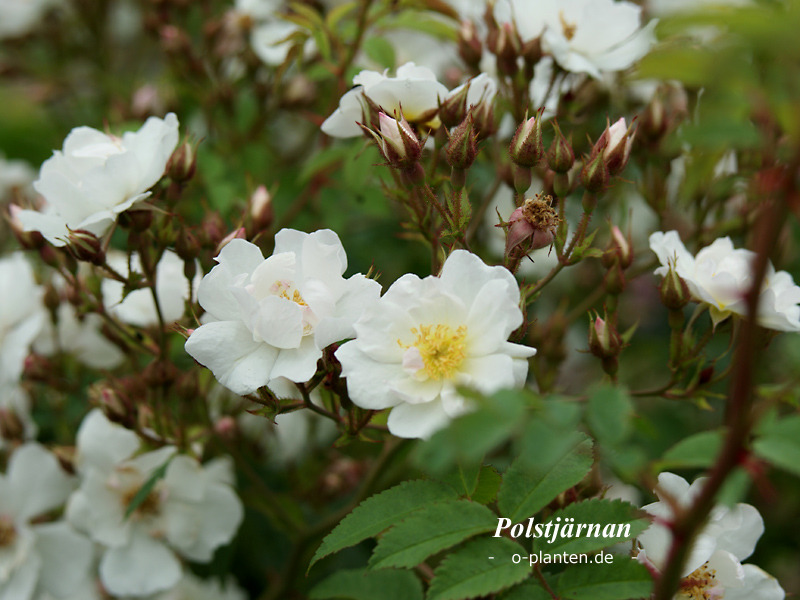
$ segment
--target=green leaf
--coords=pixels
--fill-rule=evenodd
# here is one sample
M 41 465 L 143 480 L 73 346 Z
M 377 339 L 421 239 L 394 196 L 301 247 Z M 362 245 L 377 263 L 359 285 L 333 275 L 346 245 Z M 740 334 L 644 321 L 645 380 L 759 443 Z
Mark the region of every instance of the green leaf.
M 627 557 L 615 556 L 615 562 L 610 564 L 588 564 L 575 566 L 565 570 L 559 579 L 557 592 L 560 597 L 566 600 L 625 600 L 633 598 L 645 598 L 650 596 L 652 589 L 652 578 L 646 568 L 634 560 Z
M 593 465 L 592 442 L 584 433 L 574 432 L 568 438 L 569 442 L 564 452 L 552 459 L 538 462 L 530 457 L 523 455 L 517 458 L 505 473 L 498 497 L 498 505 L 502 514 L 516 523 L 536 513 L 552 501 L 557 495 L 580 482 L 589 471 Z
M 457 493 L 451 488 L 438 482 L 422 480 L 407 481 L 367 499 L 346 516 L 332 532 L 323 539 L 308 568 L 325 556 L 356 544 L 379 533 L 401 521 L 414 512 L 433 503 L 454 499 Z
M 536 581 L 529 579 L 523 583 L 512 588 L 500 596 L 500 600 L 552 600 L 552 596 Z
M 677 468 L 706 468 L 712 465 L 722 446 L 724 430 L 718 430 L 701 432 L 690 436 L 680 441 L 665 452 L 663 458 L 656 464 L 656 470 L 660 471 Z
M 527 559 L 528 553 L 522 546 L 505 538 L 488 537 L 475 539 L 446 557 L 435 571 L 426 600 L 461 600 L 483 596 L 501 591 L 525 579 L 531 573 L 527 560 L 516 565 L 512 561 L 513 554 L 520 554 Z
M 495 500 L 502 481 L 502 478 L 495 468 L 485 464 L 481 469 L 475 489 L 471 497 L 472 501 L 482 504 L 487 504 Z
M 553 524 L 549 537 L 540 539 L 539 547 L 543 552 L 551 554 L 565 552 L 575 554 L 592 552 L 634 538 L 651 524 L 648 518 L 641 517 L 642 513 L 631 504 L 620 500 L 610 500 L 593 499 L 572 504 L 553 514 L 548 521 Z M 555 526 L 559 526 L 557 534 Z
M 156 469 L 139 489 L 130 501 L 127 507 L 124 515 L 124 519 L 128 519 L 139 507 L 147 498 L 153 490 L 158 481 L 164 477 L 171 459 L 170 457 L 166 462 Z
M 481 468 L 481 464 L 471 464 L 463 465 L 459 464 L 455 470 L 442 480 L 460 493 L 458 494 L 471 498 L 477 484 Z
M 318 584 L 310 592 L 308 597 L 312 600 L 345 599 L 350 600 L 371 600 L 386 597 L 387 590 L 391 590 L 391 599 L 396 600 L 423 600 L 422 584 L 416 576 L 409 571 L 402 570 L 392 570 L 370 571 L 366 569 L 340 570 Z
M 756 454 L 778 467 L 800 476 L 800 415 L 795 415 L 774 422 L 762 427 L 763 434 L 753 442 L 753 447 Z
M 366 55 L 381 66 L 387 68 L 394 68 L 395 64 L 395 51 L 393 46 L 386 38 L 374 36 L 366 39 L 363 44 L 363 48 Z
M 475 401 L 478 406 L 477 410 L 455 420 L 447 427 L 434 434 L 431 439 L 417 446 L 415 461 L 419 467 L 431 473 L 442 474 L 446 472 L 457 464 L 466 465 L 479 463 L 488 452 L 508 439 L 523 421 L 526 405 L 530 397 L 530 393 L 520 390 L 499 392 L 487 398 L 475 397 Z
M 412 567 L 418 565 L 428 557 L 479 533 L 494 531 L 497 524 L 497 516 L 484 506 L 465 499 L 431 505 L 416 512 L 402 522 L 395 526 L 381 538 L 373 553 L 369 563 L 371 568 L 402 567 Z
M 633 412 L 633 405 L 627 391 L 615 386 L 603 386 L 594 392 L 589 399 L 586 418 L 589 425 L 599 441 L 611 445 L 615 445 L 625 440 L 630 432 L 630 423 Z

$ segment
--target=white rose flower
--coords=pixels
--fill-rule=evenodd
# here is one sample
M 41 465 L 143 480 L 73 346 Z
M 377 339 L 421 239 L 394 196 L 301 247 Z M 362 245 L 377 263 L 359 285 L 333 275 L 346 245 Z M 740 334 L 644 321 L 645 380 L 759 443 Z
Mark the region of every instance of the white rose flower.
M 35 595 L 48 593 L 59 597 L 71 593 L 88 579 L 93 554 L 91 542 L 62 521 L 33 524 L 34 519 L 56 508 L 64 502 L 74 486 L 73 481 L 60 467 L 56 458 L 37 443 L 27 443 L 16 450 L 12 455 L 5 475 L 0 475 L 0 597 L 4 600 L 28 600 Z
M 184 261 L 171 250 L 165 250 L 156 267 L 156 275 L 155 288 L 164 321 L 170 323 L 180 320 L 185 313 L 185 302 L 189 299 L 190 285 L 184 274 Z M 101 285 L 104 303 L 108 311 L 125 323 L 142 327 L 159 324 L 158 312 L 150 288 L 143 288 L 132 291 L 123 299 L 123 283 L 106 277 Z M 123 276 L 128 276 L 128 258 L 124 253 L 110 252 L 107 256 L 107 263 Z M 132 271 L 142 273 L 141 263 L 138 254 L 133 253 L 130 260 Z M 191 283 L 192 294 L 193 298 L 199 286 L 200 278 L 199 272 Z
M 104 234 L 116 220 L 119 214 L 150 195 L 148 191 L 163 175 L 166 165 L 178 141 L 178 119 L 172 112 L 163 119 L 150 117 L 138 132 L 125 132 L 122 137 L 111 136 L 89 127 L 79 127 L 72 130 L 65 140 L 62 152 L 58 151 L 42 165 L 39 178 L 34 184 L 36 191 L 44 197 L 46 204 L 42 212 L 26 210 L 20 212 L 19 217 L 26 231 L 39 231 L 54 246 L 65 246 L 68 229 L 83 229 L 100 236 Z
M 503 267 L 488 267 L 476 255 L 458 249 L 445 261 L 440 277 L 430 276 L 422 279 L 412 274 L 405 275 L 396 281 L 376 304 L 365 309 L 363 317 L 355 324 L 356 339 L 341 346 L 336 353 L 342 367 L 352 402 L 363 408 L 376 410 L 392 408 L 388 421 L 389 431 L 400 437 L 427 437 L 470 408 L 464 398 L 457 393 L 456 386 L 467 385 L 487 393 L 524 384 L 528 367 L 527 358 L 535 354 L 535 349 L 507 342 L 508 336 L 523 322 L 518 284 L 511 273 Z
M 585 73 L 599 79 L 602 72 L 613 72 L 628 68 L 648 52 L 655 40 L 653 32 L 656 24 L 655 19 L 641 29 L 641 8 L 630 2 L 609 0 L 540 0 L 534 7 L 526 0 L 502 0 L 495 6 L 495 16 L 499 22 L 513 21 L 523 41 L 527 42 L 541 36 L 542 49 L 551 55 L 562 68 L 573 73 Z
M 170 446 L 135 456 L 141 444 L 134 433 L 112 423 L 98 410 L 93 410 L 78 430 L 76 464 L 82 479 L 79 489 L 70 497 L 66 513 L 69 521 L 105 548 L 100 564 L 100 576 L 104 586 L 115 595 L 144 596 L 173 587 L 181 579 L 182 567 L 173 550 L 192 561 L 209 562 L 216 548 L 231 541 L 243 518 L 243 507 L 231 487 L 232 476 L 228 465 L 210 464 L 205 468 L 192 458 L 176 454 L 177 449 Z M 142 487 L 158 469 L 168 463 L 163 478 L 157 481 L 149 494 L 127 518 L 125 514 L 131 502 Z
M 763 520 L 757 510 L 751 505 L 740 503 L 731 508 L 722 505 L 714 506 L 706 524 L 697 536 L 682 572 L 683 579 L 676 599 L 689 598 L 724 598 L 728 600 L 783 600 L 784 592 L 776 580 L 757 567 L 739 563 L 751 554 L 764 530 Z M 641 548 L 637 560 L 659 571 L 664 568 L 673 537 L 668 524 L 675 518 L 673 501 L 681 508 L 688 508 L 701 492 L 707 478 L 700 478 L 690 485 L 686 480 L 672 473 L 660 473 L 658 480 L 658 502 L 642 507 L 655 518 L 649 528 L 638 537 Z
M 0 39 L 22 36 L 33 30 L 42 20 L 49 9 L 62 3 L 60 0 L 0 0 Z
M 747 311 L 745 297 L 752 284 L 752 263 L 756 253 L 745 249 L 735 249 L 729 237 L 719 238 L 693 256 L 686 249 L 676 231 L 653 233 L 650 237 L 650 246 L 663 266 L 655 270 L 656 275 L 666 275 L 670 265 L 685 282 L 695 300 L 709 305 L 710 314 L 715 325 L 734 314 L 744 317 Z M 800 331 L 800 287 L 794 284 L 791 275 L 784 271 L 776 272 L 770 262 L 767 268 L 758 307 L 758 323 L 763 327 L 783 331 Z
M 187 571 L 178 584 L 170 590 L 151 596 L 146 600 L 247 600 L 248 596 L 245 591 L 241 589 L 235 581 L 229 578 L 223 584 L 217 579 L 202 579 Z
M 30 346 L 43 327 L 47 315 L 41 302 L 43 290 L 36 284 L 32 268 L 21 252 L 16 252 L 8 256 L 0 258 L 0 296 L 2 300 L 0 307 L 0 387 L 16 383 L 21 375 L 25 359 L 29 352 Z
M 209 368 L 220 383 L 240 395 L 251 393 L 281 376 L 295 382 L 305 382 L 313 376 L 324 348 L 334 342 L 353 336 L 353 324 L 366 306 L 378 300 L 380 285 L 358 273 L 346 280 L 342 277 L 347 265 L 346 255 L 337 235 L 332 230 L 322 230 L 309 234 L 285 228 L 276 235 L 274 254 L 265 260 L 258 247 L 244 240 L 234 239 L 223 248 L 216 260 L 218 264 L 203 279 L 198 290 L 198 300 L 206 312 L 203 325 L 194 331 L 186 342 L 186 350 L 196 360 Z
M 437 81 L 435 74 L 430 69 L 410 63 L 406 63 L 397 69 L 395 78 L 373 71 L 362 71 L 354 77 L 353 83 L 357 86 L 346 93 L 341 99 L 337 109 L 322 125 L 322 131 L 331 137 L 356 137 L 363 134 L 357 123 L 363 121 L 362 112 L 365 101 L 365 96 L 390 115 L 401 111 L 406 120 L 412 123 L 418 122 L 435 127 L 439 126 L 437 114 L 439 104 L 449 93 L 446 86 Z

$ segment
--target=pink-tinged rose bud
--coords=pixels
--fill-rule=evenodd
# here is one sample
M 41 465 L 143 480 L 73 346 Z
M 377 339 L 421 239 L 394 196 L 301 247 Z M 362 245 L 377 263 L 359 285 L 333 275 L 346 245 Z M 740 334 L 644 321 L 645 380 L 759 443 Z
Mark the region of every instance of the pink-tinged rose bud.
M 227 415 L 219 418 L 214 424 L 214 431 L 219 436 L 226 439 L 235 439 L 237 432 L 237 425 L 235 419 L 232 417 Z
M 594 319 L 590 318 L 589 337 L 589 349 L 592 354 L 603 360 L 604 369 L 611 374 L 616 371 L 616 359 L 622 349 L 623 345 L 621 337 L 607 317 L 604 319 L 597 314 Z M 608 371 L 613 368 L 613 372 Z
M 590 160 L 592 163 L 597 156 L 602 156 L 606 167 L 610 176 L 618 175 L 627 164 L 630 157 L 633 140 L 635 133 L 632 127 L 628 127 L 624 118 L 621 118 L 612 125 L 609 125 L 593 147 Z
M 422 145 L 410 125 L 401 114 L 399 120 L 389 116 L 381 110 L 378 114 L 379 131 L 376 132 L 361 125 L 365 130 L 372 135 L 378 144 L 380 150 L 389 165 L 400 170 L 410 170 L 417 163 L 422 151 Z
M 96 265 L 102 265 L 105 261 L 105 251 L 101 241 L 97 236 L 90 232 L 85 230 L 69 230 L 67 249 L 76 260 L 81 261 L 89 262 Z
M 632 242 L 629 235 L 625 236 L 615 224 L 611 229 L 612 237 L 610 250 L 612 250 L 618 260 L 620 265 L 623 269 L 627 269 L 632 264 L 634 256 Z
M 250 203 L 249 212 L 252 219 L 253 229 L 257 232 L 268 229 L 274 219 L 274 210 L 272 202 L 272 196 L 264 185 L 259 185 L 250 197 Z
M 241 227 L 231 232 L 220 241 L 216 248 L 215 252 L 215 256 L 219 254 L 222 249 L 231 241 L 234 239 L 246 239 L 246 232 L 244 227 Z
M 526 199 L 523 205 L 515 210 L 509 218 L 506 242 L 506 257 L 512 253 L 525 255 L 534 250 L 546 247 L 552 244 L 555 238 L 558 222 L 557 211 L 549 204 L 549 198 L 538 196 L 532 199 Z
M 544 153 L 542 134 L 541 115 L 544 109 L 541 109 L 538 115 L 528 118 L 519 125 L 509 147 L 509 154 L 512 161 L 519 166 L 530 168 L 537 166 L 541 159 Z

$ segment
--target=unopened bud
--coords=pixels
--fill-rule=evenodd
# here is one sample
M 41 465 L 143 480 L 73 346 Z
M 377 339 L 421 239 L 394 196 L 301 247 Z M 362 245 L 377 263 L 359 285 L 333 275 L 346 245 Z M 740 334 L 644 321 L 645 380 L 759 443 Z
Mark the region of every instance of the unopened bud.
M 380 150 L 389 165 L 400 170 L 407 170 L 417 163 L 422 151 L 422 145 L 408 122 L 401 114 L 399 120 L 388 115 L 382 111 L 378 113 L 379 125 L 379 132 L 368 130 L 373 136 L 378 144 Z
M 175 182 L 185 182 L 190 180 L 193 176 L 196 169 L 196 146 L 187 140 L 185 140 L 175 149 L 168 162 L 166 168 L 167 175 Z
M 274 210 L 272 202 L 272 196 L 264 185 L 259 185 L 250 197 L 249 207 L 249 211 L 252 221 L 254 232 L 259 232 L 268 229 L 274 220 Z
M 497 66 L 499 71 L 508 76 L 514 76 L 519 69 L 517 59 L 521 53 L 521 42 L 517 33 L 513 26 L 509 23 L 504 23 L 499 29 L 497 38 L 497 42 L 495 52 L 497 59 Z
M 145 209 L 135 209 L 126 211 L 120 214 L 119 221 L 120 225 L 124 227 L 129 227 L 134 230 L 140 232 L 145 231 L 151 227 L 153 219 L 153 214 L 151 210 Z
M 585 189 L 592 194 L 596 194 L 602 192 L 607 188 L 609 179 L 609 172 L 601 152 L 596 154 L 594 157 L 589 159 L 581 171 L 581 182 Z
M 590 318 L 589 336 L 588 337 L 590 352 L 599 358 L 604 359 L 617 357 L 622 349 L 622 340 L 615 328 L 609 321 L 607 317 L 603 319 L 597 314 L 594 319 Z
M 100 382 L 89 387 L 88 395 L 90 403 L 100 408 L 101 410 L 110 421 L 124 424 L 128 422 L 129 416 L 129 409 L 124 399 L 120 397 L 117 391 L 105 382 Z
M 629 160 L 635 133 L 632 128 L 627 126 L 624 118 L 621 118 L 607 129 L 607 143 L 603 151 L 603 155 L 610 175 L 615 176 L 622 172 Z
M 70 253 L 76 260 L 88 262 L 95 265 L 102 265 L 105 261 L 105 252 L 101 240 L 94 234 L 85 230 L 77 229 L 79 230 L 69 230 L 67 248 Z
M 497 131 L 498 127 L 495 118 L 493 106 L 493 99 L 486 99 L 473 106 L 470 110 L 478 136 L 478 140 L 482 140 L 490 137 Z
M 13 234 L 23 249 L 30 250 L 35 250 L 39 249 L 45 245 L 45 240 L 41 233 L 37 231 L 26 231 L 19 218 L 19 213 L 23 210 L 15 204 L 10 204 L 8 216 L 6 218 Z
M 200 240 L 203 246 L 213 248 L 217 246 L 226 234 L 226 227 L 224 222 L 219 214 L 215 212 L 211 212 L 204 217 L 201 227 L 202 232 L 202 236 Z
M 662 302 L 669 310 L 674 311 L 682 310 L 691 299 L 691 294 L 685 281 L 680 277 L 672 266 L 670 266 L 660 285 L 660 293 Z
M 244 227 L 241 227 L 231 232 L 222 239 L 217 246 L 215 251 L 214 256 L 217 256 L 221 251 L 224 246 L 234 239 L 246 239 L 246 232 Z
M 14 410 L 0 406 L 0 436 L 5 440 L 24 440 L 25 427 L 24 424 Z
M 553 125 L 555 132 L 555 136 L 547 154 L 547 160 L 549 168 L 556 173 L 567 173 L 573 166 L 575 159 L 574 152 L 571 145 L 561 131 L 557 123 L 554 120 Z
M 439 117 L 443 125 L 448 129 L 456 126 L 465 119 L 467 112 L 467 99 L 469 92 L 469 85 L 462 85 L 447 96 L 444 101 L 440 101 L 439 112 Z
M 541 36 L 524 43 L 522 47 L 521 54 L 526 63 L 531 66 L 536 65 L 541 59 L 543 55 L 541 44 Z
M 465 170 L 471 166 L 477 155 L 477 133 L 475 132 L 472 114 L 468 114 L 466 118 L 453 130 L 446 147 L 445 152 L 448 163 L 455 169 Z
M 608 294 L 617 296 L 623 292 L 626 284 L 625 277 L 620 264 L 615 261 L 607 271 L 604 279 L 605 287 Z
M 458 37 L 458 44 L 459 54 L 466 65 L 475 68 L 479 66 L 483 52 L 481 42 L 475 24 L 470 20 L 464 20 L 461 25 Z
M 218 419 L 214 424 L 214 432 L 219 436 L 225 439 L 231 440 L 235 438 L 237 433 L 237 425 L 235 419 L 227 414 Z
M 537 166 L 541 159 L 544 153 L 542 134 L 541 116 L 544 109 L 541 109 L 538 115 L 525 119 L 518 127 L 509 147 L 509 155 L 514 163 L 523 167 L 531 168 Z
M 192 262 L 200 253 L 200 245 L 192 232 L 187 228 L 181 228 L 178 233 L 175 244 L 175 252 L 182 260 Z
M 69 474 L 72 475 L 76 474 L 75 464 L 76 448 L 73 446 L 55 446 L 50 449 L 58 461 L 62 469 Z
M 632 263 L 634 258 L 632 241 L 629 235 L 625 236 L 615 224 L 611 229 L 612 236 L 609 250 L 614 252 L 618 260 L 620 265 L 623 269 L 627 269 Z

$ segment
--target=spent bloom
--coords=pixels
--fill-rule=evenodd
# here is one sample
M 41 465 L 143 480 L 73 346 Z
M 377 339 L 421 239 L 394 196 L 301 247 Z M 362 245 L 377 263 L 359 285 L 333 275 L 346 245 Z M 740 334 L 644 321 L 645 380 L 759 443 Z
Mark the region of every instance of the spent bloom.
M 531 251 L 549 246 L 553 243 L 557 232 L 558 218 L 556 210 L 550 205 L 549 197 L 541 198 L 538 194 L 535 198 L 529 198 L 524 201 L 523 205 L 515 209 L 509 218 L 505 252 L 508 257 L 514 250 L 519 248 L 524 255 Z
M 782 600 L 785 594 L 777 581 L 754 565 L 742 565 L 740 561 L 751 555 L 764 529 L 763 518 L 752 505 L 740 503 L 732 507 L 718 505 L 713 508 L 706 524 L 695 539 L 682 573 L 682 579 L 676 599 L 691 599 L 698 598 L 736 600 Z M 687 509 L 701 492 L 707 478 L 700 478 L 691 484 L 677 475 L 665 472 L 659 475 L 656 493 L 659 501 L 642 508 L 655 518 L 649 528 L 639 536 L 640 551 L 636 559 L 659 572 L 665 565 L 672 540 L 669 524 L 675 517 L 675 508 Z
M 343 138 L 360 136 L 362 132 L 357 122 L 363 122 L 365 113 L 369 112 L 368 101 L 388 114 L 402 113 L 409 122 L 438 127 L 437 115 L 439 102 L 449 94 L 447 88 L 437 80 L 435 74 L 429 69 L 409 62 L 398 68 L 395 77 L 390 77 L 383 73 L 365 70 L 356 75 L 353 80 L 355 87 L 346 93 L 340 100 L 339 107 L 326 120 L 322 125 L 322 131 L 330 136 Z
M 116 220 L 118 215 L 149 196 L 149 190 L 163 175 L 166 165 L 178 141 L 178 118 L 170 112 L 164 119 L 150 117 L 137 132 L 126 132 L 120 138 L 88 127 L 74 128 L 64 141 L 63 149 L 44 162 L 34 188 L 44 198 L 45 204 L 41 212 L 27 210 L 19 212 L 19 219 L 27 231 L 39 231 L 52 245 L 65 246 L 69 230 L 84 230 L 99 236 L 104 234 Z
M 663 266 L 655 270 L 656 275 L 667 275 L 670 266 L 685 282 L 694 299 L 708 305 L 713 322 L 717 324 L 733 314 L 744 317 L 747 311 L 745 297 L 752 284 L 752 264 L 756 253 L 745 249 L 735 249 L 729 237 L 719 238 L 693 256 L 688 252 L 676 231 L 653 233 L 650 237 L 650 246 Z M 776 271 L 770 262 L 767 268 L 758 304 L 758 322 L 762 327 L 782 331 L 800 331 L 800 288 L 794 282 L 790 274 L 784 271 Z
M 364 314 L 355 325 L 356 339 L 342 345 L 336 353 L 347 381 L 349 394 L 354 403 L 363 408 L 376 410 L 392 408 L 388 421 L 389 431 L 400 437 L 428 437 L 455 417 L 469 410 L 467 402 L 455 389 L 462 384 L 486 393 L 524 384 L 528 367 L 527 358 L 535 354 L 535 349 L 507 342 L 508 336 L 523 322 L 518 284 L 509 271 L 502 267 L 488 267 L 476 255 L 457 249 L 445 262 L 440 276 L 430 276 L 422 279 L 412 274 L 404 275 L 394 283 L 377 303 L 364 309 Z
M 83 421 L 77 435 L 76 465 L 81 477 L 80 488 L 71 495 L 67 508 L 67 518 L 78 529 L 84 531 L 104 549 L 99 569 L 103 586 L 115 595 L 143 596 L 173 587 L 181 579 L 182 567 L 175 553 L 195 562 L 209 562 L 216 548 L 231 541 L 243 517 L 241 502 L 231 487 L 233 479 L 228 463 L 216 461 L 202 467 L 195 459 L 177 453 L 172 445 L 139 455 L 140 441 L 134 433 L 110 422 L 99 410 L 93 410 Z M 147 496 L 127 515 L 131 503 L 144 484 L 166 465 L 163 478 L 158 479 Z
M 238 394 L 249 394 L 281 376 L 295 382 L 304 382 L 311 378 L 326 346 L 353 335 L 353 324 L 363 310 L 379 297 L 380 285 L 359 273 L 345 280 L 343 274 L 347 266 L 346 254 L 337 235 L 332 230 L 322 230 L 309 234 L 285 228 L 275 236 L 274 254 L 265 260 L 258 246 L 241 239 L 231 240 L 216 258 L 217 264 L 203 279 L 198 290 L 198 300 L 206 312 L 203 325 L 192 333 L 185 346 L 189 354 L 212 371 L 219 382 Z
M 495 7 L 495 16 L 499 22 L 513 21 L 522 41 L 526 42 L 541 38 L 541 49 L 550 54 L 563 69 L 573 73 L 585 73 L 598 79 L 602 72 L 613 72 L 627 69 L 648 52 L 655 39 L 653 31 L 657 21 L 651 21 L 646 27 L 641 27 L 641 8 L 630 2 L 609 0 L 543 0 L 533 3 L 523 0 L 500 0 Z
M 0 598 L 11 600 L 28 600 L 48 593 L 59 598 L 71 594 L 88 579 L 93 556 L 92 544 L 88 539 L 76 532 L 64 521 L 41 522 L 39 518 L 63 504 L 74 487 L 73 479 L 62 470 L 55 456 L 37 443 L 31 442 L 18 448 L 12 455 L 5 475 L 0 475 Z

